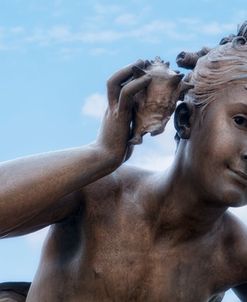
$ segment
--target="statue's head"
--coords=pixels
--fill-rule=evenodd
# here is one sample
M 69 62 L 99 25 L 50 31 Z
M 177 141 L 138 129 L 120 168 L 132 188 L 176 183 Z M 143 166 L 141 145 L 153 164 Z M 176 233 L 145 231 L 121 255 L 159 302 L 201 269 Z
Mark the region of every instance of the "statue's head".
M 236 83 L 247 83 L 247 40 L 243 37 L 236 37 L 231 41 L 224 45 L 220 45 L 213 49 L 206 55 L 199 59 L 194 69 L 188 77 L 190 82 L 194 85 L 194 89 L 191 89 L 185 96 L 185 102 L 189 101 L 194 103 L 196 107 L 200 107 L 204 110 L 211 102 L 218 100 L 217 97 L 218 92 L 227 86 Z
M 182 53 L 185 58 L 182 65 L 194 70 L 188 73 L 185 80 L 195 88 L 189 90 L 184 96 L 183 102 L 188 103 L 192 103 L 196 108 L 200 108 L 203 116 L 203 112 L 212 101 L 219 100 L 217 96 L 219 92 L 227 86 L 238 83 L 247 84 L 247 21 L 245 21 L 239 28 L 237 35 L 230 35 L 224 38 L 220 41 L 220 45 L 210 50 L 209 48 L 204 47 L 201 51 L 194 53 L 188 53 L 183 52 L 177 57 L 177 62 Z
M 184 164 L 193 178 L 199 188 L 204 191 L 207 196 L 214 194 L 214 198 L 227 205 L 236 206 L 246 203 L 247 199 L 247 52 L 246 31 L 242 30 L 241 35 L 234 36 L 231 40 L 210 50 L 206 55 L 199 58 L 193 70 L 186 79 L 195 86 L 184 97 L 184 101 L 179 104 L 175 113 L 175 125 L 180 141 L 178 149 L 178 156 L 182 156 Z

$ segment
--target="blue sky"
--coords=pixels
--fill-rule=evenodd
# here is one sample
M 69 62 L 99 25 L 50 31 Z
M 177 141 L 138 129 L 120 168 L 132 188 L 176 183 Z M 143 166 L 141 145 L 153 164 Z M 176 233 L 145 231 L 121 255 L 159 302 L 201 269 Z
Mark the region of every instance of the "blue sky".
M 0 117 L 1 161 L 25 155 L 76 146 L 91 142 L 95 138 L 106 103 L 105 92 L 105 82 L 110 75 L 121 67 L 138 59 L 152 59 L 158 55 L 171 62 L 172 67 L 176 69 L 175 57 L 182 50 L 198 50 L 203 46 L 215 46 L 223 36 L 236 32 L 236 26 L 247 18 L 246 0 L 227 1 L 219 0 L 158 1 L 134 0 L 118 1 L 54 0 L 0 0 Z M 19 238 L 0 241 L 0 281 L 15 280 L 32 280 L 38 261 L 41 245 L 45 231 Z M 173 127 L 171 122 L 167 128 L 166 133 L 153 139 L 146 137 L 143 145 L 137 147 L 131 163 L 149 168 L 158 169 L 164 168 L 171 162 L 174 152 Z M 236 211 L 241 219 L 247 218 L 247 210 L 243 208 Z M 239 301 L 228 294 L 224 301 Z

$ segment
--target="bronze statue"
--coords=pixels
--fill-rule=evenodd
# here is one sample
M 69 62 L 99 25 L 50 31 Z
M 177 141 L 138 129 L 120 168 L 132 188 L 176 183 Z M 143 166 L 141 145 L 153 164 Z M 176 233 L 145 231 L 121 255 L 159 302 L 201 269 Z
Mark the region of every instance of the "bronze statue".
M 230 41 L 214 48 L 198 60 L 187 80 L 192 89 L 185 93 L 183 101 L 177 106 L 174 117 L 178 140 L 178 146 L 174 162 L 170 169 L 163 173 L 149 171 L 123 164 L 130 147 L 128 141 L 132 139 L 131 125 L 134 121 L 134 96 L 152 83 L 152 77 L 148 72 L 133 80 L 134 66 L 144 69 L 146 65 L 142 60 L 124 68 L 112 76 L 107 83 L 109 104 L 98 138 L 90 146 L 33 156 L 0 164 L 0 237 L 8 237 L 26 234 L 51 224 L 49 233 L 45 242 L 39 267 L 27 296 L 27 302 L 126 301 L 204 302 L 221 301 L 224 291 L 233 287 L 242 301 L 247 301 L 246 287 L 247 277 L 247 229 L 234 215 L 226 210 L 231 206 L 236 207 L 245 205 L 247 201 L 247 56 L 246 29 L 241 31 Z

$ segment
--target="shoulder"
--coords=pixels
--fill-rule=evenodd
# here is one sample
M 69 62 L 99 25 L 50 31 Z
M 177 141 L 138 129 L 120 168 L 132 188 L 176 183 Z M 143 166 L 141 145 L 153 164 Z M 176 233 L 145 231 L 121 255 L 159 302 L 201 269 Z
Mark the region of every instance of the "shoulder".
M 111 192 L 115 191 L 116 192 L 129 192 L 133 191 L 137 192 L 140 187 L 146 187 L 151 180 L 155 174 L 155 172 L 130 165 L 124 164 L 112 173 L 90 184 L 82 189 L 81 192 L 87 195 L 96 195 L 100 194 L 102 199 L 105 194 L 107 195 Z
M 224 244 L 227 246 L 231 246 L 237 244 L 237 245 L 246 244 L 247 247 L 247 227 L 236 215 L 229 211 L 227 211 L 224 215 L 224 237 L 223 235 L 224 240 Z
M 156 172 L 138 167 L 129 165 L 124 165 L 122 166 L 117 171 L 116 169 L 115 175 L 117 178 L 121 180 L 123 186 L 126 187 L 135 187 L 141 185 L 146 185 L 151 182 L 153 176 L 156 175 Z
M 223 247 L 225 256 L 226 254 L 228 259 L 230 263 L 231 261 L 231 265 L 235 266 L 236 271 L 236 265 L 243 276 L 247 281 L 247 272 L 246 274 L 247 266 L 247 226 L 234 214 L 228 211 L 227 211 L 224 217 L 224 224 L 222 240 Z
M 227 248 L 233 252 L 239 251 L 245 247 L 247 252 L 247 227 L 236 215 L 229 211 L 228 211 L 224 214 L 223 221 L 223 234 L 222 238 L 224 247 Z

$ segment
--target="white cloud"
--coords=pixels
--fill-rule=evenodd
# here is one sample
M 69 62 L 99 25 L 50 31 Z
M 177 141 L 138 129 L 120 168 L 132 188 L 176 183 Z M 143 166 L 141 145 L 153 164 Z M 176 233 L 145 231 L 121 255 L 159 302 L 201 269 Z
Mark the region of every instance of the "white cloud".
M 113 29 L 105 25 L 101 28 L 99 23 L 97 28 L 85 29 L 72 31 L 67 25 L 58 25 L 47 28 L 35 28 L 28 33 L 26 33 L 24 40 L 29 43 L 41 45 L 60 44 L 66 45 L 71 44 L 87 44 L 87 43 L 100 45 L 98 48 L 104 48 L 99 44 L 105 43 L 103 44 L 114 42 L 125 39 L 137 39 L 142 41 L 155 42 L 159 42 L 167 38 L 175 40 L 185 40 L 194 39 L 196 35 L 200 32 L 207 34 L 213 35 L 225 32 L 233 28 L 233 24 L 220 24 L 216 22 L 212 22 L 206 25 L 202 22 L 194 25 L 195 19 L 193 22 L 189 22 L 184 19 L 179 20 L 184 26 L 183 31 L 176 21 L 152 20 L 143 24 L 137 23 L 137 20 L 133 14 L 126 13 L 118 16 L 114 21 L 123 25 L 129 25 L 128 28 L 123 27 L 122 30 Z M 12 35 L 24 32 L 22 27 L 11 28 Z M 11 39 L 15 39 L 13 35 Z M 188 32 L 186 35 L 183 33 Z
M 90 53 L 91 55 L 115 54 L 105 47 L 114 42 L 127 40 L 131 44 L 131 40 L 138 41 L 144 41 L 148 43 L 160 43 L 166 40 L 192 41 L 196 41 L 197 37 L 202 35 L 213 36 L 221 34 L 226 35 L 236 31 L 236 24 L 230 22 L 220 23 L 215 21 L 207 22 L 194 18 L 168 19 L 164 20 L 160 19 L 152 19 L 148 16 L 143 17 L 137 16 L 122 7 L 118 5 L 106 6 L 98 3 L 95 7 L 96 14 L 83 20 L 83 23 L 72 29 L 65 24 L 59 24 L 48 27 L 38 27 L 30 29 L 24 28 L 20 26 L 5 28 L 0 28 L 0 39 L 2 48 L 13 48 L 23 47 L 27 44 L 42 46 L 57 46 L 63 48 L 67 48 L 71 47 L 78 48 L 92 43 L 93 49 Z M 122 27 L 112 26 L 113 21 Z M 140 12 L 145 15 L 145 8 Z M 6 33 L 8 34 L 6 39 Z
M 103 116 L 107 106 L 107 99 L 105 95 L 98 93 L 94 93 L 86 97 L 83 107 L 82 105 L 82 108 L 81 113 L 88 116 L 95 118 L 101 119 Z
M 152 12 L 149 7 L 142 6 L 137 15 L 132 13 L 126 5 L 111 4 L 107 5 L 103 4 L 98 1 L 93 7 L 94 13 L 83 19 L 82 23 L 71 28 L 65 24 L 54 24 L 49 27 L 39 26 L 28 29 L 21 26 L 12 27 L 3 29 L 8 33 L 8 40 L 2 38 L 1 45 L 7 47 L 13 45 L 18 47 L 19 45 L 24 47 L 27 44 L 42 46 L 52 46 L 57 45 L 58 47 L 65 48 L 73 47 L 78 48 L 88 44 L 92 44 L 94 49 L 89 53 L 93 55 L 114 54 L 108 50 L 106 46 L 114 42 L 127 40 L 142 41 L 149 43 L 160 43 L 166 40 L 195 41 L 198 36 L 203 34 L 213 36 L 221 34 L 226 35 L 235 31 L 236 25 L 231 22 L 220 23 L 214 20 L 206 22 L 193 16 L 184 18 L 170 19 L 151 18 Z M 61 0 L 54 0 L 54 8 L 61 7 Z M 4 35 L 2 32 L 0 27 L 0 37 Z M 113 23 L 120 25 L 113 27 Z

